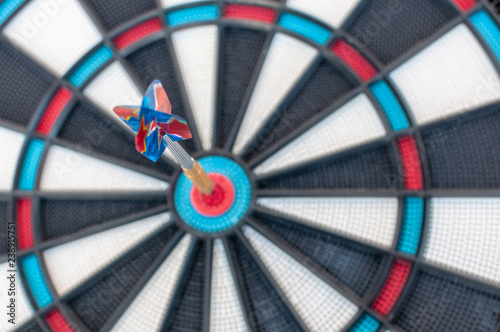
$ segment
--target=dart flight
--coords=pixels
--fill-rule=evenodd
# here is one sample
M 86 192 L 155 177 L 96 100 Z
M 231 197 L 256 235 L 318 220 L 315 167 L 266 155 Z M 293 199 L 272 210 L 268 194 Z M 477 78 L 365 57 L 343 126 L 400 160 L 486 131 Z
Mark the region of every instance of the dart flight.
M 167 147 L 186 175 L 198 189 L 202 194 L 211 194 L 214 189 L 213 183 L 197 161 L 191 158 L 188 153 L 176 142 L 193 138 L 186 121 L 180 117 L 171 114 L 172 106 L 164 89 L 159 80 L 154 80 L 148 87 L 141 106 L 116 106 L 113 110 L 127 126 L 133 130 L 136 134 L 136 138 L 135 143 L 137 151 L 156 163 Z

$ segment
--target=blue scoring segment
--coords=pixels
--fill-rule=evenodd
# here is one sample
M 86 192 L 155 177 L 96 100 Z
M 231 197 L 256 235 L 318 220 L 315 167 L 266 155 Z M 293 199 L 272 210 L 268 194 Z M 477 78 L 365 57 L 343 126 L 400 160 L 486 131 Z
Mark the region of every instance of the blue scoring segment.
M 79 87 L 96 71 L 102 66 L 111 58 L 113 54 L 110 48 L 106 46 L 103 46 L 97 50 L 93 53 L 77 67 L 69 77 L 70 82 L 77 87 Z
M 349 332 L 376 332 L 379 328 L 380 326 L 380 322 L 370 315 L 365 313 L 364 315 L 359 318 L 356 322 L 349 330 Z
M 34 298 L 40 308 L 49 305 L 53 300 L 47 285 L 44 278 L 37 258 L 34 254 L 30 254 L 21 260 L 24 271 L 25 276 Z
M 183 174 L 180 175 L 175 188 L 174 197 L 174 203 L 179 216 L 190 226 L 203 232 L 210 233 L 220 232 L 237 224 L 246 212 L 249 206 L 251 198 L 251 184 L 244 170 L 235 162 L 227 158 L 218 156 L 212 156 L 199 159 L 198 161 L 207 173 L 215 172 L 224 175 L 231 180 L 235 190 L 235 198 L 232 206 L 227 212 L 220 216 L 214 217 L 208 217 L 200 214 L 192 205 L 190 199 L 191 190 L 193 186 L 191 181 Z
M 13 12 L 26 0 L 7 0 L 0 4 L 0 25 L 2 25 Z
M 497 58 L 500 63 L 500 30 L 491 17 L 483 10 L 481 10 L 471 16 L 470 20 L 475 27 L 485 40 Z
M 179 10 L 166 14 L 167 21 L 170 26 L 177 26 L 195 22 L 213 20 L 217 19 L 218 15 L 218 5 L 207 5 L 191 8 L 187 8 Z
M 416 255 L 420 241 L 422 224 L 424 213 L 424 203 L 422 198 L 414 197 L 405 198 L 404 207 L 404 213 L 403 222 L 400 239 L 398 247 L 399 251 L 412 255 Z
M 32 139 L 29 143 L 26 151 L 22 165 L 21 170 L 19 181 L 19 189 L 24 190 L 32 190 L 34 186 L 40 158 L 44 148 L 44 142 L 39 139 Z
M 293 14 L 284 13 L 279 21 L 279 25 L 288 30 L 292 31 L 316 42 L 317 43 L 322 44 L 326 43 L 332 33 L 327 29 L 311 21 Z
M 370 88 L 372 92 L 375 96 L 382 107 L 390 123 L 393 130 L 398 131 L 409 127 L 409 123 L 401 106 L 396 97 L 385 81 L 379 81 L 372 85 Z

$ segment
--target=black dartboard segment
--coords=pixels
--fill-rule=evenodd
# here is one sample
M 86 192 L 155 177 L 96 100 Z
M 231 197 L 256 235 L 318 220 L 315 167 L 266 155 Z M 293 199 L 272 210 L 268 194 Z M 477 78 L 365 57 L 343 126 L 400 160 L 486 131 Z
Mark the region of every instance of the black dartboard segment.
M 176 232 L 176 227 L 172 226 L 154 237 L 144 246 L 131 252 L 127 258 L 115 266 L 107 273 L 92 284 L 85 288 L 69 302 L 69 305 L 90 330 L 98 330 L 102 328 L 106 322 L 118 308 L 127 297 L 137 283 L 143 278 L 145 273 L 172 239 Z
M 258 214 L 254 217 L 257 223 L 279 238 L 294 249 L 304 255 L 304 259 L 308 260 L 316 264 L 359 296 L 363 297 L 372 286 L 384 265 L 386 257 L 381 253 L 376 253 L 367 248 L 338 239 L 331 235 L 306 227 L 296 224 L 285 219 L 267 216 L 263 214 Z
M 491 170 L 496 169 L 500 158 L 497 147 L 500 137 L 496 131 L 488 129 L 494 127 L 499 123 L 500 119 L 497 108 L 485 114 L 477 114 L 473 117 L 462 118 L 456 119 L 436 129 L 429 129 L 422 132 L 424 143 L 427 151 L 433 187 L 440 188 L 499 188 L 500 174 Z
M 463 331 L 477 330 L 484 331 L 493 331 L 497 328 L 500 321 L 500 298 L 483 291 L 473 286 L 466 285 L 457 280 L 449 278 L 433 272 L 423 271 L 416 278 L 414 289 L 410 293 L 405 307 L 394 322 L 406 331 L 416 331 L 437 329 Z M 471 306 L 458 306 L 454 303 L 463 301 L 474 304 Z M 426 302 L 428 310 L 422 311 L 420 302 Z
M 257 62 L 261 56 L 265 41 L 268 35 L 265 31 L 257 31 L 239 28 L 231 28 L 229 27 L 224 29 L 221 39 L 221 68 L 219 104 L 220 109 L 218 113 L 218 133 L 217 140 L 220 147 L 226 142 L 237 116 L 247 89 L 253 74 L 256 68 Z
M 281 188 L 298 189 L 308 189 L 313 190 L 317 189 L 340 188 L 378 188 L 397 189 L 400 185 L 400 180 L 397 174 L 397 167 L 391 157 L 389 147 L 380 147 L 382 148 L 368 149 L 360 153 L 355 153 L 351 155 L 340 156 L 336 159 L 330 160 L 319 161 L 316 165 L 312 165 L 306 169 L 294 170 L 259 182 L 264 189 L 277 189 Z
M 258 154 L 277 141 L 298 128 L 316 115 L 325 110 L 336 101 L 354 88 L 356 84 L 352 82 L 346 74 L 341 72 L 333 65 L 327 61 L 322 61 L 314 73 L 300 90 L 299 92 L 293 94 L 293 101 L 283 106 L 281 111 L 276 112 L 264 129 L 257 137 L 257 141 L 249 147 L 250 152 L 243 154 L 244 158 L 247 160 Z
M 427 38 L 457 16 L 457 12 L 452 8 L 452 4 L 448 1 L 421 1 L 417 4 L 412 1 L 370 1 L 352 24 L 346 30 L 355 37 L 358 42 L 376 55 L 377 59 L 386 64 L 390 63 L 423 40 Z
M 234 252 L 234 258 L 238 263 L 237 267 L 245 277 L 244 285 L 242 285 L 243 289 L 246 294 L 249 308 L 246 309 L 250 312 L 251 326 L 264 331 L 281 330 L 299 331 L 301 330 L 283 302 L 263 273 L 259 268 L 255 261 L 241 242 L 235 238 L 229 240 L 231 252 Z
M 170 322 L 165 328 L 172 331 L 178 331 L 201 330 L 203 326 L 203 308 L 204 304 L 203 299 L 205 283 L 204 281 L 206 258 L 206 249 L 203 244 L 199 244 L 194 252 L 191 265 L 186 272 L 190 276 L 181 281 L 184 284 L 179 294 L 179 299 L 176 305 L 172 309 L 171 317 L 169 319 Z
M 97 200 L 42 200 L 40 209 L 43 222 L 43 230 L 42 228 L 43 239 L 46 240 L 72 234 L 90 227 L 110 222 L 127 216 L 140 214 L 161 206 L 166 206 L 166 200 L 162 197 L 157 198 L 144 199 Z M 64 220 L 63 225 L 61 225 L 61 220 Z
M 100 24 L 108 31 L 113 29 L 122 24 L 126 23 L 130 20 L 133 19 L 139 15 L 155 10 L 156 6 L 155 1 L 151 0 L 138 2 L 132 1 L 123 2 L 117 1 L 112 1 L 102 2 L 94 0 L 84 1 L 91 9 L 92 14 L 96 16 Z
M 4 79 L 0 91 L 0 96 L 3 106 L 0 115 L 2 120 L 24 126 L 28 124 L 38 106 L 49 91 L 50 87 L 55 81 L 51 76 L 37 65 L 15 50 L 11 45 L 6 42 L 0 41 L 0 49 L 1 75 Z M 8 81 L 4 78 L 10 78 Z
M 8 215 L 8 203 L 5 201 L 0 201 L 0 221 L 2 226 L 6 229 L 8 228 L 8 224 L 9 220 Z M 7 232 L 3 232 L 1 233 L 0 234 L 0 252 L 5 255 L 8 251 L 8 234 Z

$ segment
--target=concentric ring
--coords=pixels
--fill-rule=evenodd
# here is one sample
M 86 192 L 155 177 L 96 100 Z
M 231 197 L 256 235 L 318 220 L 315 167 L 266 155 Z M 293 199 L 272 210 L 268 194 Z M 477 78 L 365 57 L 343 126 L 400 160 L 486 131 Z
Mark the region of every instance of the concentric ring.
M 174 191 L 174 201 L 176 210 L 179 215 L 186 224 L 200 231 L 210 233 L 221 232 L 238 224 L 249 208 L 251 197 L 251 184 L 244 170 L 235 162 L 227 158 L 220 156 L 210 156 L 199 159 L 200 164 L 208 174 L 213 173 L 221 174 L 227 177 L 231 182 L 234 187 L 234 201 L 228 211 L 218 216 L 208 216 L 199 212 L 191 201 L 191 192 L 193 188 L 192 182 L 182 173 L 176 183 Z

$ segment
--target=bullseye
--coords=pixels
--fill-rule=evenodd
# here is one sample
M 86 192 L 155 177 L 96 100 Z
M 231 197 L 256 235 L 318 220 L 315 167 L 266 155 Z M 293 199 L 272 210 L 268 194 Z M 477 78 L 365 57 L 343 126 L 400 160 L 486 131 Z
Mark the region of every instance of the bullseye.
M 206 233 L 215 233 L 227 230 L 238 224 L 247 211 L 250 204 L 251 196 L 251 188 L 250 181 L 246 173 L 240 165 L 234 161 L 228 158 L 220 156 L 210 156 L 198 159 L 201 166 L 207 173 L 209 177 L 214 183 L 214 191 L 208 195 L 203 195 L 193 184 L 184 173 L 180 174 L 174 189 L 174 203 L 177 213 L 183 222 L 191 228 Z
M 197 188 L 193 186 L 191 191 L 190 198 L 195 210 L 204 216 L 213 217 L 219 216 L 227 212 L 234 202 L 235 192 L 232 182 L 224 175 L 217 173 L 211 173 L 207 175 L 214 181 L 214 193 L 207 195 L 203 195 Z

